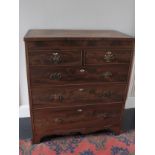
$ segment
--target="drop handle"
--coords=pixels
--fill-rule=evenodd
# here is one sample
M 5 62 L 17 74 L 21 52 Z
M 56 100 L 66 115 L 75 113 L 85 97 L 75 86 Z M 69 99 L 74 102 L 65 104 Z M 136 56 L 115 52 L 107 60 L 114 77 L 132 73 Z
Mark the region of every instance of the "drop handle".
M 106 72 L 105 72 L 101 75 L 105 78 L 110 78 L 112 76 L 112 72 L 108 71 Z
M 103 91 L 103 96 L 106 97 L 111 98 L 113 94 L 113 92 L 111 91 L 105 91 L 104 93 Z
M 56 55 L 60 54 L 57 52 L 53 52 L 52 54 L 56 56 Z
M 108 116 L 108 114 L 106 113 L 101 113 L 96 115 L 98 116 L 96 117 L 106 119 Z
M 49 101 L 50 99 L 51 101 L 53 100 L 57 100 L 61 102 L 62 102 L 64 98 L 62 95 L 55 94 L 51 94 L 49 97 Z
M 50 60 L 53 64 L 57 64 L 61 63 L 62 59 L 62 58 L 58 52 L 53 52 L 50 58 Z
M 83 110 L 82 109 L 78 109 L 77 112 L 82 112 Z
M 58 72 L 54 73 L 51 73 L 49 77 L 51 80 L 60 80 L 62 77 L 61 73 L 56 73 Z
M 59 97 L 59 101 L 62 102 L 64 98 L 61 94 Z
M 54 121 L 56 123 L 63 123 L 63 120 L 60 118 L 55 118 Z
M 104 59 L 106 62 L 110 62 L 114 60 L 115 58 L 114 54 L 110 51 L 106 52 L 106 54 L 104 55 Z
M 83 88 L 79 88 L 80 93 L 81 92 L 85 90 Z
M 83 73 L 85 72 L 85 69 L 80 69 L 80 72 Z

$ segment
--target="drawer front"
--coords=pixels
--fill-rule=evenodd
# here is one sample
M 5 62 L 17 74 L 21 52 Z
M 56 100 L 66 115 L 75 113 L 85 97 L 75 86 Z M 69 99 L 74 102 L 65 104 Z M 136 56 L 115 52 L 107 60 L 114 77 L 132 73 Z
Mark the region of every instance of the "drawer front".
M 122 105 L 120 105 L 114 104 L 110 106 L 108 105 L 93 105 L 69 107 L 63 108 L 43 109 L 33 111 L 35 128 L 36 128 L 38 133 L 57 133 L 57 131 L 62 130 L 68 130 L 84 128 L 90 128 L 94 126 L 96 127 L 99 126 L 103 128 L 103 126 L 108 126 L 113 125 L 119 122 Z
M 131 57 L 132 51 L 130 50 L 122 50 L 120 49 L 116 50 L 118 49 L 108 50 L 101 49 L 99 50 L 86 50 L 86 58 L 85 62 L 87 66 L 88 65 L 94 64 L 99 65 L 111 63 L 130 63 L 131 59 Z
M 119 38 L 111 39 L 101 38 L 97 38 L 81 39 L 83 38 L 77 39 L 79 38 L 72 39 L 66 38 L 68 39 L 59 38 L 61 39 L 51 39 L 51 41 L 35 41 L 27 42 L 27 45 L 28 49 L 41 49 L 39 50 L 46 49 L 54 49 L 52 48 L 59 49 L 60 47 L 63 48 L 94 48 L 98 47 L 111 48 L 118 48 L 133 49 L 134 45 L 134 40 L 131 38 L 127 39 Z
M 47 67 L 32 67 L 30 70 L 31 81 L 32 85 L 37 85 L 37 86 L 41 85 L 52 84 L 56 85 L 71 84 L 81 83 L 96 82 L 127 82 L 129 65 L 103 65 L 105 66 L 96 67 L 90 66 L 92 67 L 82 67 L 84 68 L 76 67 L 60 67 L 62 68 L 57 67 L 53 68 Z
M 35 66 L 44 65 L 54 66 L 59 65 L 57 66 L 66 65 L 82 65 L 82 54 L 80 50 L 46 50 L 36 51 L 34 50 L 29 52 L 29 63 L 31 66 Z
M 64 86 L 60 86 L 48 88 L 33 88 L 32 90 L 33 108 L 50 107 L 57 107 L 70 106 L 99 103 L 107 104 L 114 102 L 123 102 L 124 100 L 124 94 L 126 87 L 126 85 L 122 84 L 115 84 L 111 85 L 109 84 L 105 84 L 103 85 L 80 85 Z

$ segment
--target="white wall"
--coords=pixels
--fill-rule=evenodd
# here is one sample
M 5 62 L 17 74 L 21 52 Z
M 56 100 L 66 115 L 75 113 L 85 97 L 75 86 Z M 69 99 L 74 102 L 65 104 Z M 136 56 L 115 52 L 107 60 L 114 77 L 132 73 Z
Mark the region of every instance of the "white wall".
M 130 35 L 134 35 L 134 0 L 20 0 L 20 34 L 19 38 L 20 60 L 20 105 L 28 105 L 28 97 L 27 84 L 26 75 L 25 56 L 25 52 L 23 38 L 28 29 L 42 28 L 57 29 L 114 29 L 126 33 Z

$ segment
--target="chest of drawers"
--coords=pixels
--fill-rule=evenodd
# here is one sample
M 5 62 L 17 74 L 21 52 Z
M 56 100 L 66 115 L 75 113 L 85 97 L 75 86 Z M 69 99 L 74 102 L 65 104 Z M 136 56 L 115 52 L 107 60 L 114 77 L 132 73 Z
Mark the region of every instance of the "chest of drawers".
M 78 132 L 83 133 L 88 133 L 100 130 L 107 129 L 113 130 L 117 133 L 120 133 L 121 121 L 122 115 L 127 95 L 131 69 L 134 50 L 134 38 L 116 31 L 100 30 L 30 30 L 25 36 L 26 61 L 27 63 L 27 72 L 29 95 L 30 110 L 33 135 L 33 143 L 38 143 L 42 137 L 50 135 L 61 135 L 74 133 Z

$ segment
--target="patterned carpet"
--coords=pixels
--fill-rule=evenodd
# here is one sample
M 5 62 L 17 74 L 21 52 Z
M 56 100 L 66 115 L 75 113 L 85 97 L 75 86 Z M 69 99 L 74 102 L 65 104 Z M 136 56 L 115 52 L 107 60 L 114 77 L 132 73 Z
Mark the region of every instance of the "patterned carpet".
M 120 134 L 122 135 L 116 136 L 110 133 L 107 134 L 103 133 L 99 133 L 91 135 L 79 136 L 72 136 L 64 137 L 54 138 L 49 141 L 42 143 L 34 145 L 32 145 L 31 140 L 31 139 L 20 140 L 19 150 L 19 154 L 22 155 L 134 155 L 135 147 L 135 132 L 133 131 L 129 131 L 131 132 Z

